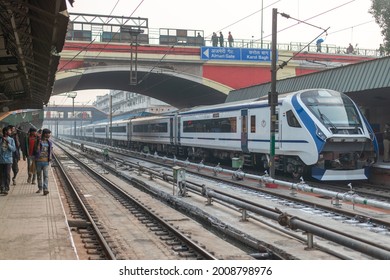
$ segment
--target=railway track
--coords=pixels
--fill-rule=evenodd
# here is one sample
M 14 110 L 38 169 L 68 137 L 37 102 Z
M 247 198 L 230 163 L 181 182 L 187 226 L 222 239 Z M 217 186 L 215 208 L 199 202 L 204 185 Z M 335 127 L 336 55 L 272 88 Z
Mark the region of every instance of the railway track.
M 309 213 L 308 221 L 302 218 L 298 220 L 304 220 L 304 222 L 313 226 L 320 228 L 320 225 L 309 221 L 314 218 L 309 215 L 316 215 L 316 219 L 322 216 L 327 218 L 331 217 L 335 220 L 343 221 L 343 224 L 349 224 L 355 228 L 353 229 L 374 229 L 366 235 L 370 235 L 374 232 L 382 234 L 388 231 L 384 224 L 379 224 L 377 225 L 372 222 L 372 217 L 367 219 L 362 215 L 357 215 L 356 212 L 349 216 L 344 215 L 339 213 L 340 209 L 334 207 L 334 205 L 330 205 L 330 210 L 319 209 L 323 206 L 316 204 L 313 206 L 296 201 L 296 198 L 289 199 L 280 197 L 281 190 L 269 190 L 262 188 L 259 189 L 258 182 L 252 182 L 255 186 L 253 189 L 253 196 L 269 196 L 265 199 L 276 201 L 275 206 L 272 210 L 277 217 L 283 217 L 284 214 L 278 207 L 281 208 L 287 206 L 293 209 L 299 209 L 299 211 Z M 265 222 L 264 213 L 256 213 L 256 211 L 242 211 L 241 208 L 242 219 L 248 218 L 260 221 L 278 229 L 280 231 L 284 230 L 291 234 L 294 238 L 298 238 L 299 232 L 308 233 L 308 229 L 300 229 L 297 233 L 292 225 L 293 232 L 276 226 L 269 221 Z M 389 247 L 380 245 L 355 237 L 354 234 L 345 234 L 343 238 L 354 239 L 358 247 L 364 243 L 364 246 L 371 246 L 375 247 L 374 251 L 379 250 L 378 252 L 374 253 L 374 258 L 387 258 Z M 123 157 L 128 157 L 123 155 L 116 159 L 117 163 L 114 167 L 112 173 L 116 170 L 119 175 L 123 173 L 122 169 L 124 165 L 128 164 L 128 168 L 135 168 L 140 167 L 140 159 L 131 160 L 123 160 Z M 142 165 L 140 173 L 147 173 L 150 177 L 162 175 L 162 180 L 170 179 L 168 175 L 161 171 L 164 167 L 157 167 L 154 171 Z M 204 196 L 202 186 L 203 184 L 196 186 L 197 182 L 203 181 L 200 177 L 196 177 L 193 189 L 190 190 L 193 192 L 198 188 L 199 195 Z M 316 235 L 318 236 L 325 235 L 324 232 L 332 232 L 332 234 L 342 234 L 334 229 L 322 227 Z M 318 248 L 322 247 L 317 242 L 314 246 L 312 237 L 309 233 L 307 240 L 300 239 L 310 247 L 311 246 Z M 230 182 L 225 181 L 226 184 L 233 184 L 234 192 L 237 192 L 237 182 L 232 182 L 230 177 Z M 295 218 L 295 215 L 290 215 L 287 213 L 284 217 L 288 221 L 290 216 Z M 214 181 L 210 184 L 218 184 L 216 180 L 215 176 L 210 175 Z M 333 252 L 335 256 L 339 256 L 344 259 L 343 254 L 338 254 L 337 252 Z M 233 206 L 229 205 L 237 211 L 239 207 Z M 222 176 L 218 175 L 218 181 L 221 181 Z M 230 203 L 220 201 L 218 203 L 228 204 Z M 285 222 L 284 226 L 289 225 L 289 222 Z M 212 196 L 211 200 L 216 200 L 216 198 Z M 247 203 L 248 201 L 242 201 L 239 203 Z M 288 194 L 287 197 L 291 198 L 291 194 Z M 253 206 L 260 209 L 259 205 Z M 259 194 L 260 190 L 264 194 Z M 336 241 L 340 237 L 335 237 Z M 117 167 L 121 164 L 121 168 Z M 205 177 L 204 173 L 201 177 Z M 375 254 L 380 251 L 382 253 Z M 385 222 L 381 220 L 382 223 L 387 223 Z M 189 186 L 191 184 L 188 180 Z M 222 194 L 226 197 L 228 195 Z M 269 208 L 267 211 L 271 211 Z M 285 189 L 283 192 L 286 193 Z
M 384 207 L 384 213 L 389 213 L 385 210 L 390 210 L 390 205 L 386 199 L 387 195 L 390 191 L 387 188 L 362 182 L 356 187 L 352 188 L 352 183 L 349 187 L 346 183 L 336 183 L 309 181 L 309 191 L 312 192 L 311 188 L 316 188 L 320 190 L 329 190 L 329 193 L 317 195 L 325 200 L 329 200 L 329 206 L 325 205 L 323 210 L 336 211 L 347 216 L 354 216 L 357 214 L 345 211 L 340 207 L 343 203 L 342 199 L 331 197 L 330 192 L 337 193 L 339 197 L 345 198 L 345 196 L 352 197 L 352 204 L 359 204 L 353 201 L 353 198 L 361 198 L 364 203 L 364 199 L 376 201 L 385 203 L 378 203 L 379 206 Z M 146 154 L 130 152 L 129 150 L 119 149 L 114 149 L 110 151 L 119 158 L 119 161 L 124 160 L 129 156 L 140 160 L 154 163 L 171 168 L 175 165 L 180 165 L 188 171 L 193 174 L 223 182 L 227 184 L 234 184 L 241 187 L 256 190 L 261 190 L 272 195 L 276 191 L 263 188 L 265 184 L 256 180 L 250 179 L 236 179 L 229 174 L 222 174 L 224 169 L 219 165 L 204 171 L 199 167 L 204 164 L 198 164 L 195 168 L 187 161 L 174 160 L 163 157 L 157 157 L 153 155 L 146 156 Z M 283 194 L 278 193 L 278 196 L 311 206 L 315 206 L 305 198 L 301 199 L 297 194 L 304 193 L 304 188 L 299 189 L 302 191 L 296 191 L 297 188 Z M 300 183 L 294 182 L 286 177 L 280 176 L 275 179 L 275 181 L 283 181 L 296 185 L 300 185 Z M 375 217 L 367 216 L 363 215 L 362 219 L 369 220 L 375 220 Z M 386 226 L 390 226 L 385 222 L 381 222 L 379 219 L 377 222 Z M 246 174 L 261 176 L 261 175 L 251 172 Z M 236 176 L 242 176 L 243 172 L 239 171 Z M 338 209 L 334 209 L 336 205 Z M 283 186 L 278 186 L 282 188 Z
M 83 250 L 79 251 L 79 254 L 81 254 L 82 258 L 87 258 L 91 260 L 102 259 L 106 259 L 113 260 L 118 259 L 110 241 L 110 237 L 106 229 L 99 223 L 98 219 L 91 206 L 80 194 L 81 190 L 77 185 L 73 184 L 71 179 L 65 170 L 64 166 L 65 160 L 69 165 L 69 158 L 60 153 L 60 155 L 56 154 L 54 167 L 55 167 L 57 177 L 63 187 L 62 192 L 65 198 L 68 217 L 68 223 L 71 228 L 77 232 L 78 239 L 83 246 Z
M 76 154 L 61 152 L 61 160 L 59 160 L 59 166 L 66 165 L 67 167 L 60 168 L 71 170 L 70 177 L 70 181 L 77 182 L 72 184 L 84 185 L 85 188 L 75 187 L 76 193 L 74 196 L 90 200 L 85 198 L 97 195 L 84 195 L 92 191 L 86 189 L 85 185 L 92 185 L 95 189 L 99 184 L 99 195 L 111 200 L 117 203 L 116 209 L 121 208 L 117 213 L 109 214 L 114 216 L 119 214 L 129 216 L 127 219 L 136 220 L 138 224 L 137 227 L 143 226 L 148 235 L 147 242 L 151 239 L 155 240 L 156 247 L 148 247 L 148 251 L 152 255 L 147 257 L 145 251 L 142 256 L 147 259 L 154 258 L 159 250 L 164 251 L 165 256 L 158 255 L 158 259 L 216 259 L 224 254 L 213 253 L 204 248 L 204 244 L 192 239 L 192 233 L 178 228 L 171 220 L 188 220 L 182 217 L 178 218 L 171 218 L 164 216 L 160 216 L 164 211 L 157 213 L 155 209 L 151 209 L 143 200 L 141 201 L 139 195 L 133 195 L 119 186 L 114 182 L 109 180 L 101 174 L 106 172 L 100 168 L 95 169 L 89 167 L 90 162 Z M 129 248 L 123 244 L 128 241 L 115 241 L 122 239 L 121 234 L 122 228 L 117 228 L 115 236 L 110 236 L 110 229 L 114 226 L 106 221 L 101 217 L 102 207 L 105 207 L 95 201 L 82 209 L 89 214 L 85 214 L 79 215 L 76 222 L 74 217 L 69 224 L 77 229 L 77 232 L 86 233 L 80 227 L 95 223 L 97 227 L 103 233 L 97 233 L 98 236 L 103 236 L 103 241 L 98 242 L 108 246 L 103 249 L 113 251 L 107 259 L 121 259 L 136 258 L 140 254 L 128 254 Z M 87 173 L 95 182 L 81 182 L 79 173 Z M 244 252 L 240 251 L 244 255 L 238 258 L 253 259 Z M 131 247 L 135 247 L 139 240 L 136 242 L 132 243 Z M 93 252 L 101 252 L 101 249 L 94 249 Z M 91 217 L 91 219 L 85 220 L 85 216 Z M 161 243 L 164 243 L 164 249 L 161 249 Z

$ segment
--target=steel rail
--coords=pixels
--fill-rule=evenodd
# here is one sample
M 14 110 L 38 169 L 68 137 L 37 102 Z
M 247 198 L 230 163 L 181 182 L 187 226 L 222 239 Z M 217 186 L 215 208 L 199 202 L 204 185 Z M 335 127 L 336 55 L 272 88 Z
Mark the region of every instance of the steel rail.
M 100 231 L 99 228 L 90 214 L 88 210 L 83 201 L 79 195 L 76 189 L 72 183 L 69 177 L 66 173 L 63 166 L 56 156 L 53 152 L 53 156 L 59 167 L 63 175 L 66 179 L 78 202 L 82 208 L 82 209 L 90 224 L 93 228 L 95 232 L 99 239 L 100 244 L 101 243 L 106 254 L 110 259 L 111 260 L 116 260 L 116 256 L 115 255 L 106 241 L 104 237 Z

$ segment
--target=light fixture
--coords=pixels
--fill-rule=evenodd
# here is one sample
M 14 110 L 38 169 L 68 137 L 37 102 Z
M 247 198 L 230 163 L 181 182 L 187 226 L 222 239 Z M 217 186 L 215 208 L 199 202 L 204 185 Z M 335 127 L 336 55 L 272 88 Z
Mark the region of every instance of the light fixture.
M 76 98 L 77 96 L 77 92 L 72 92 L 74 91 L 66 93 L 67 97 L 72 98 Z

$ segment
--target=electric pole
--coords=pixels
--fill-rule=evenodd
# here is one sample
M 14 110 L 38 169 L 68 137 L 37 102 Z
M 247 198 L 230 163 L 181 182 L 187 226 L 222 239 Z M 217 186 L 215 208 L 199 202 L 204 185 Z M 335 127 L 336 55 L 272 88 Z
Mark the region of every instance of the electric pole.
M 273 179 L 275 175 L 275 136 L 277 128 L 277 120 L 276 107 L 278 104 L 278 96 L 276 90 L 277 68 L 276 70 L 277 50 L 277 9 L 274 7 L 272 17 L 272 51 L 271 74 L 271 91 L 269 94 L 270 116 L 270 160 L 269 164 L 270 170 L 270 175 Z

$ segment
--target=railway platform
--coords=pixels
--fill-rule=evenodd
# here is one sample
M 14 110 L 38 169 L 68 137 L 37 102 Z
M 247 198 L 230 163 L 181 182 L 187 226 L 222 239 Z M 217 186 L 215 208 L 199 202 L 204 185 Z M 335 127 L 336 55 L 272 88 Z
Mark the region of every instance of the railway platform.
M 51 167 L 49 171 L 49 194 L 45 196 L 41 193 L 35 193 L 38 189 L 37 184 L 27 183 L 27 163 L 23 161 L 19 161 L 19 172 L 16 179 L 16 185 L 10 185 L 10 190 L 8 195 L 0 194 L 0 260 L 77 260 L 78 258 L 73 241 L 71 233 L 66 221 L 64 209 L 60 197 L 58 186 Z

